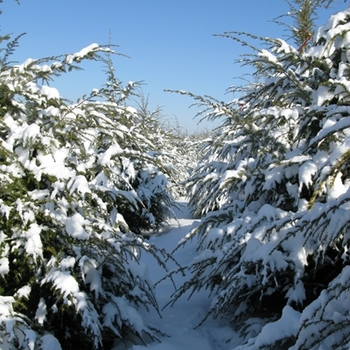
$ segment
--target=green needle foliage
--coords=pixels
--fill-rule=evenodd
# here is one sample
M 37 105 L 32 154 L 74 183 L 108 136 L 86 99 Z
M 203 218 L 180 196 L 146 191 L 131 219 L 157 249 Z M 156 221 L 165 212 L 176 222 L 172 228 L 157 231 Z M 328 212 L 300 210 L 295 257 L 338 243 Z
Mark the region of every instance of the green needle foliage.
M 170 258 L 166 253 L 147 243 L 140 234 L 161 227 L 172 215 L 174 201 L 169 188 L 173 172 L 157 153 L 159 145 L 154 145 L 145 132 L 144 116 L 127 104 L 129 97 L 137 95 L 137 84 L 131 83 L 124 87 L 114 76 L 114 72 L 109 65 L 106 86 L 99 90 L 95 89 L 76 103 L 70 103 L 63 99 L 56 89 L 46 84 L 56 76 L 70 71 L 83 60 L 101 60 L 108 65 L 113 52 L 110 47 L 104 47 L 93 44 L 77 53 L 39 60 L 29 60 L 15 66 L 7 59 L 18 44 L 18 37 L 6 44 L 10 37 L 3 37 L 0 76 L 0 300 L 0 346 L 9 349 L 110 349 L 117 340 L 143 343 L 150 339 L 157 339 L 160 332 L 144 322 L 138 310 L 158 307 L 153 286 L 148 277 L 147 267 L 140 263 L 140 254 L 151 254 L 166 270 L 165 259 Z
M 192 275 L 173 296 L 172 304 L 187 291 L 194 292 L 203 288 L 211 290 L 213 297 L 207 316 L 220 317 L 228 315 L 244 340 L 238 349 L 276 348 L 306 349 L 335 348 L 344 349 L 349 347 L 348 329 L 350 320 L 348 277 L 350 226 L 349 201 L 350 197 L 349 160 L 350 131 L 349 80 L 349 57 L 350 9 L 332 16 L 327 24 L 317 30 L 309 48 L 299 50 L 280 39 L 261 38 L 250 34 L 231 32 L 223 35 L 253 48 L 257 52 L 242 57 L 241 62 L 254 67 L 256 80 L 246 86 L 230 89 L 241 97 L 228 103 L 220 102 L 208 96 L 202 97 L 189 93 L 201 107 L 200 118 L 223 120 L 216 136 L 207 141 L 206 153 L 189 179 L 187 187 L 193 214 L 202 217 L 200 224 L 180 242 L 178 249 L 190 239 L 198 238 L 197 253 L 187 270 Z M 264 49 L 251 45 L 253 39 L 264 43 Z

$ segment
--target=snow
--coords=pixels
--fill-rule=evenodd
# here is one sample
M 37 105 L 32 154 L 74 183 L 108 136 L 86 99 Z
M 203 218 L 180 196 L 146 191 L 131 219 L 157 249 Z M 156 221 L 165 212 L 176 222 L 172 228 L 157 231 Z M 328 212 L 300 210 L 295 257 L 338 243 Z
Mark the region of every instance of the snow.
M 65 258 L 60 261 L 60 265 L 61 271 L 70 270 L 68 269 L 73 268 L 76 261 L 76 259 L 74 257 L 70 256 L 66 258 Z
M 62 350 L 62 349 L 58 341 L 55 337 L 50 334 L 46 334 L 48 335 L 44 335 L 41 339 L 42 344 L 41 347 L 42 350 Z
M 118 342 L 113 350 L 201 349 L 206 350 L 253 349 L 266 348 L 297 336 L 299 344 L 322 334 L 328 321 L 335 323 L 350 322 L 348 305 L 350 300 L 349 283 L 350 268 L 346 268 L 304 311 L 298 312 L 292 306 L 306 300 L 309 290 L 306 265 L 313 256 L 317 263 L 325 254 L 322 250 L 348 241 L 350 182 L 345 167 L 350 145 L 350 121 L 348 106 L 333 106 L 333 96 L 346 105 L 350 86 L 347 77 L 350 41 L 349 27 L 338 23 L 343 14 L 334 17 L 320 32 L 327 40 L 327 44 L 310 50 L 309 55 L 330 55 L 340 48 L 343 62 L 333 66 L 331 58 L 304 74 L 305 92 L 311 92 L 306 108 L 291 103 L 291 108 L 273 107 L 263 108 L 259 104 L 247 106 L 255 116 L 249 133 L 259 131 L 275 120 L 286 121 L 286 125 L 272 126 L 270 138 L 262 134 L 275 151 L 264 155 L 264 148 L 256 154 L 245 130 L 219 135 L 224 144 L 222 152 L 207 153 L 208 161 L 195 176 L 203 176 L 203 199 L 197 200 L 198 183 L 191 189 L 199 212 L 208 213 L 200 223 L 191 217 L 183 200 L 183 211 L 178 210 L 167 232 L 150 233 L 149 246 L 131 234 L 119 234 L 113 224 L 128 227 L 117 207 L 130 206 L 144 211 L 143 217 L 154 223 L 156 218 L 147 209 L 153 194 L 162 193 L 167 184 L 167 177 L 159 171 L 157 162 L 151 162 L 152 157 L 165 156 L 167 151 L 156 152 L 153 147 L 137 150 L 124 149 L 137 129 L 138 113 L 134 107 L 115 106 L 115 111 L 128 119 L 127 125 L 117 124 L 111 132 L 108 119 L 101 109 L 87 103 L 62 109 L 51 106 L 60 96 L 56 89 L 29 81 L 21 90 L 13 83 L 11 90 L 35 95 L 43 109 L 33 121 L 32 114 L 25 115 L 25 106 L 17 102 L 24 115 L 11 116 L 9 111 L 2 119 L 8 131 L 2 146 L 23 164 L 11 165 L 11 157 L 1 167 L 6 182 L 12 176 L 30 178 L 23 172 L 28 170 L 41 185 L 26 196 L 19 196 L 11 207 L 1 202 L 1 213 L 8 221 L 13 215 L 20 223 L 11 238 L 0 231 L 0 276 L 7 278 L 14 264 L 8 258 L 10 250 L 20 250 L 30 256 L 30 261 L 42 266 L 31 280 L 38 277 L 37 284 L 50 284 L 52 292 L 60 296 L 55 304 L 46 293 L 32 304 L 30 281 L 23 280 L 13 297 L 0 297 L 0 324 L 8 333 L 8 339 L 18 338 L 19 345 L 26 343 L 30 349 L 57 350 L 62 349 L 55 336 L 26 328 L 34 317 L 35 329 L 48 323 L 50 310 L 58 313 L 61 304 L 75 307 L 83 328 L 93 336 L 96 348 L 101 341 L 102 324 L 121 337 L 128 326 L 140 335 L 148 330 L 159 329 L 158 337 L 146 337 L 147 344 Z M 287 299 L 282 314 L 267 321 L 264 315 L 246 320 L 247 332 L 236 333 L 225 313 L 233 306 L 232 318 L 237 320 L 239 316 L 250 317 L 249 308 L 257 298 L 248 293 L 260 294 L 260 301 L 276 292 Z M 51 251 L 43 246 L 45 235 L 53 222 L 60 222 L 59 229 L 53 231 L 69 244 L 46 264 L 45 256 Z M 284 52 L 298 53 L 281 40 L 274 54 L 262 49 L 258 56 L 267 69 L 276 69 Z M 130 250 L 130 260 L 120 260 L 126 273 L 124 281 L 116 265 L 112 279 L 102 274 L 112 254 L 129 255 L 122 242 L 125 238 L 125 246 L 137 242 Z M 298 123 L 305 118 L 320 118 L 318 133 L 308 133 L 311 139 L 294 141 L 298 132 Z M 304 186 L 315 191 L 315 184 L 321 184 L 325 189 L 310 210 L 306 199 L 299 198 Z M 104 49 L 93 43 L 76 54 L 67 56 L 63 63 L 69 65 Z M 27 318 L 15 314 L 14 307 L 18 297 L 28 298 L 34 309 Z M 60 140 L 64 133 L 80 130 L 84 140 L 73 144 Z M 277 87 L 283 80 L 278 72 L 267 79 L 264 85 L 276 83 L 278 99 L 289 84 Z M 332 70 L 330 79 L 316 86 L 323 65 Z M 130 284 L 125 291 L 104 289 L 105 282 Z M 214 117 L 231 113 L 229 108 L 218 103 L 213 112 Z M 170 256 L 164 263 L 151 251 L 154 245 Z M 89 116 L 99 123 L 98 129 L 85 124 L 79 116 Z M 212 293 L 204 288 L 212 277 L 220 277 Z M 31 59 L 16 68 L 23 73 L 37 62 Z M 84 250 L 90 237 L 102 240 L 94 248 Z M 151 145 L 154 141 L 140 135 L 134 143 Z M 199 225 L 199 242 L 194 239 L 178 246 L 186 238 L 196 237 L 193 231 Z M 281 206 L 288 195 L 292 197 L 292 205 Z M 49 73 L 53 66 L 33 67 Z M 111 194 L 107 201 L 95 191 Z M 122 98 L 133 85 L 131 81 L 123 91 Z M 203 279 L 196 283 L 192 277 L 198 273 Z M 134 160 L 139 156 L 146 159 L 145 164 Z M 120 178 L 126 185 L 121 187 L 114 178 Z M 165 278 L 165 264 L 172 277 Z M 299 211 L 295 213 L 290 207 L 299 204 Z M 334 173 L 338 164 L 342 166 L 341 172 Z M 137 179 L 137 188 L 129 186 L 133 181 Z M 108 136 L 101 146 L 99 137 Z M 154 301 L 158 307 L 146 309 Z M 193 285 L 196 290 L 179 287 Z M 347 259 L 347 245 L 342 255 Z M 302 67 L 297 68 L 297 74 L 302 74 Z M 207 225 L 212 218 L 217 223 Z M 0 342 L 5 338 L 0 331 Z M 48 214 L 53 220 L 44 220 Z
M 66 221 L 66 230 L 69 235 L 74 238 L 77 238 L 81 240 L 85 240 L 88 239 L 88 234 L 83 227 L 84 221 L 85 221 L 83 217 L 78 213 L 76 213 Z
M 64 296 L 65 297 L 66 297 L 70 294 L 74 295 L 79 293 L 79 286 L 76 280 L 73 276 L 71 276 L 69 272 L 66 271 L 62 272 L 57 270 L 52 272 L 44 279 L 43 280 L 42 284 L 44 284 L 48 282 L 53 282 L 54 286 L 58 289 L 60 289 Z
M 315 101 L 315 104 L 319 106 L 322 106 L 325 101 L 328 101 L 332 99 L 334 95 L 334 93 L 332 92 L 330 92 L 329 88 L 325 86 L 320 86 L 317 90 L 312 93 L 312 96 Z
M 259 57 L 262 57 L 267 59 L 271 62 L 277 64 L 281 64 L 278 61 L 276 56 L 275 56 L 270 52 L 264 49 L 262 49 L 259 54 Z
M 126 111 L 133 115 L 137 116 L 138 114 L 138 112 L 136 108 L 129 106 L 127 106 L 126 109 Z M 129 82 L 130 85 L 134 85 L 134 83 L 133 82 Z
M 68 184 L 68 188 L 70 189 L 70 194 L 71 194 L 76 191 L 82 194 L 83 197 L 85 194 L 86 193 L 91 193 L 86 177 L 82 175 L 77 175 L 79 176 L 74 177 L 70 180 Z
M 106 151 L 98 156 L 98 164 L 105 165 L 109 165 L 111 162 L 111 158 L 115 155 L 121 153 L 122 151 L 121 147 L 117 144 L 113 144 L 115 145 L 110 146 Z
M 19 289 L 17 291 L 15 295 L 15 296 L 20 298 L 23 297 L 28 297 L 28 295 L 29 295 L 31 291 L 31 286 L 30 288 L 27 284 L 26 286 L 22 287 Z
M 117 346 L 113 350 L 179 350 L 193 349 L 210 350 L 229 350 L 240 344 L 240 339 L 229 324 L 228 320 L 208 318 L 204 323 L 198 326 L 206 314 L 211 302 L 208 291 L 197 292 L 190 300 L 188 294 L 184 295 L 172 305 L 165 306 L 174 292 L 173 282 L 166 278 L 156 285 L 156 295 L 161 311 L 162 318 L 154 311 L 146 312 L 142 315 L 146 323 L 152 324 L 166 334 L 159 337 L 160 342 L 156 341 L 146 345 L 130 345 L 123 347 Z M 181 210 L 176 210 L 177 218 L 170 221 L 170 228 L 168 232 L 150 237 L 151 243 L 170 252 L 177 246 L 178 242 L 188 234 L 190 230 L 198 225 L 199 221 L 192 219 L 185 201 L 181 201 Z M 176 251 L 171 255 L 183 266 L 188 266 L 195 255 L 196 242 L 192 241 Z M 164 271 L 149 254 L 143 254 L 140 260 L 148 266 L 151 281 L 156 283 L 164 277 Z M 173 279 L 178 288 L 189 276 L 182 276 L 178 273 Z M 172 267 L 175 271 L 177 267 L 174 262 Z M 170 267 L 171 261 L 167 261 Z
M 42 325 L 46 320 L 47 311 L 47 307 L 44 298 L 40 298 L 40 299 L 36 313 L 35 318 L 36 319 L 38 320 L 38 323 Z
M 34 350 L 35 348 L 35 342 L 37 338 L 37 335 L 35 331 L 31 330 L 25 330 L 24 332 L 26 341 L 27 341 L 28 346 L 29 350 Z
M 59 91 L 55 88 L 47 86 L 42 86 L 41 89 L 41 94 L 46 96 L 48 100 L 53 99 L 58 99 L 60 98 Z
M 269 345 L 279 340 L 283 340 L 294 335 L 297 331 L 299 326 L 300 313 L 296 311 L 289 306 L 286 306 L 282 312 L 282 317 L 278 321 L 267 324 L 256 338 L 251 338 L 249 342 L 248 342 L 248 346 L 245 346 L 244 349 L 255 350 L 265 348 L 269 348 Z M 252 346 L 249 346 L 250 342 Z M 239 346 L 237 350 L 241 348 Z
M 155 310 L 139 310 L 140 314 L 126 304 L 120 299 L 116 300 L 122 312 L 133 322 L 141 328 L 142 323 L 153 325 L 165 334 L 160 335 L 158 340 L 147 344 L 118 344 L 112 350 L 173 350 L 178 349 L 227 350 L 239 349 L 256 350 L 262 348 L 267 348 L 276 342 L 283 342 L 296 336 L 304 319 L 312 318 L 316 308 L 321 304 L 326 307 L 333 320 L 347 320 L 341 305 L 348 302 L 348 295 L 344 293 L 343 301 L 329 303 L 330 297 L 323 292 L 320 297 L 311 307 L 301 314 L 288 304 L 283 309 L 281 317 L 274 322 L 265 323 L 260 319 L 251 319 L 247 321 L 248 328 L 245 340 L 233 330 L 233 326 L 225 316 L 216 319 L 209 317 L 203 321 L 211 305 L 213 297 L 209 291 L 203 290 L 197 291 L 189 298 L 193 291 L 188 291 L 173 303 L 168 303 L 175 291 L 173 283 L 178 287 L 190 279 L 189 275 L 173 274 L 173 281 L 164 278 L 164 271 L 155 260 L 149 254 L 142 254 L 140 270 L 147 266 L 151 282 L 155 283 L 155 291 L 161 312 L 161 319 Z M 177 219 L 170 220 L 170 229 L 166 232 L 155 234 L 149 239 L 150 243 L 168 252 L 172 252 L 172 257 L 183 267 L 190 266 L 198 259 L 197 244 L 196 238 L 174 251 L 177 245 L 201 222 L 191 218 L 186 201 L 181 201 L 181 210 L 176 210 Z M 272 251 L 274 245 L 267 243 L 263 244 L 257 237 L 249 237 L 243 257 L 250 261 L 262 259 L 270 269 L 283 269 L 287 267 L 285 260 L 280 252 Z M 290 303 L 305 300 L 305 289 L 303 284 L 300 280 L 286 295 Z M 270 206 L 264 205 L 254 220 L 258 221 L 265 217 L 269 221 L 282 217 L 283 213 Z M 107 304 L 103 311 L 105 315 L 104 323 L 109 326 L 115 316 L 115 305 Z M 306 257 L 309 252 L 291 249 L 292 253 L 289 257 L 300 261 L 300 265 L 306 264 Z M 350 268 L 345 268 L 339 281 L 346 287 L 350 273 Z M 171 272 L 177 270 L 178 266 L 169 259 L 167 264 Z M 209 250 L 203 250 L 202 254 L 206 255 L 214 254 Z M 213 229 L 217 235 L 222 234 L 221 229 Z M 300 242 L 293 240 L 294 244 L 300 247 Z M 308 337 L 307 329 L 302 338 Z M 338 218 L 339 226 L 342 220 Z
M 317 166 L 311 161 L 307 161 L 302 165 L 300 166 L 299 173 L 300 186 L 302 186 L 302 184 L 305 184 L 307 186 L 311 184 L 312 184 L 312 176 L 316 173 L 317 169 Z
M 33 256 L 34 258 L 37 256 L 42 257 L 42 244 L 40 236 L 41 230 L 40 226 L 35 223 L 31 223 L 29 230 L 26 233 L 26 240 L 25 249 L 28 254 Z
M 83 273 L 83 278 L 85 281 L 85 283 L 90 284 L 90 290 L 95 292 L 95 295 L 97 299 L 99 293 L 103 291 L 103 289 L 101 283 L 101 278 L 100 273 L 97 269 L 96 262 L 86 256 L 85 256 L 80 259 L 79 264 Z
M 350 127 L 350 117 L 345 117 L 341 119 L 336 123 L 332 122 L 328 119 L 327 118 L 327 122 L 323 127 L 323 128 L 314 139 L 311 140 L 311 144 L 313 144 L 321 140 L 327 135 Z
M 69 178 L 73 176 L 73 171 L 65 166 L 65 163 L 67 155 L 67 150 L 63 149 L 51 149 L 53 154 L 39 154 L 37 158 L 40 161 L 41 165 L 38 169 L 35 170 L 36 174 L 36 180 L 40 180 L 42 172 L 60 178 Z
M 3 278 L 8 272 L 9 274 L 10 269 L 9 268 L 9 262 L 8 258 L 4 257 L 2 258 L 0 258 L 0 274 Z
M 24 129 L 23 134 L 23 139 L 25 143 L 26 143 L 29 138 L 29 140 L 31 139 L 33 140 L 40 135 L 40 126 L 34 123 L 34 124 L 29 125 Z
M 94 43 L 93 43 L 74 54 L 67 55 L 66 59 L 66 63 L 68 64 L 72 64 L 74 60 L 75 61 L 79 61 L 78 62 L 85 56 L 92 52 L 98 51 L 99 47 L 100 48 L 98 44 Z

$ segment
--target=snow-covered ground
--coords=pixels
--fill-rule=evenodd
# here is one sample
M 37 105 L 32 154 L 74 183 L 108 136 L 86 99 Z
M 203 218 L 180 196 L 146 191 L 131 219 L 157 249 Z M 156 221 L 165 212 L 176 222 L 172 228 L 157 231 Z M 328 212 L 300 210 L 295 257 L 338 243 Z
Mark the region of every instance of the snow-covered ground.
M 208 309 L 210 302 L 209 292 L 204 291 L 202 292 L 196 292 L 189 300 L 187 294 L 182 297 L 172 306 L 168 306 L 161 311 L 162 318 L 160 318 L 156 312 L 144 313 L 144 319 L 151 323 L 167 335 L 160 337 L 161 343 L 155 342 L 147 345 L 147 347 L 142 345 L 131 345 L 124 349 L 141 350 L 184 350 L 188 349 L 215 350 L 227 350 L 239 345 L 239 338 L 233 331 L 228 322 L 222 319 L 208 319 L 201 325 L 197 327 Z M 182 207 L 182 211 L 177 210 L 177 221 L 172 219 L 169 232 L 150 238 L 151 243 L 170 252 L 176 247 L 178 242 L 194 227 L 198 224 L 198 221 L 192 219 L 185 202 L 179 202 Z M 169 278 L 156 285 L 156 294 L 161 310 L 169 302 L 171 295 L 174 291 L 174 287 Z M 181 266 L 188 266 L 195 254 L 195 240 L 176 251 L 173 256 Z M 154 283 L 160 280 L 164 276 L 165 272 L 151 256 L 143 256 L 142 261 L 148 265 L 149 269 L 150 278 Z M 178 273 L 174 278 L 176 285 L 178 286 L 189 276 L 180 276 Z M 169 262 L 169 269 L 176 269 L 176 264 Z

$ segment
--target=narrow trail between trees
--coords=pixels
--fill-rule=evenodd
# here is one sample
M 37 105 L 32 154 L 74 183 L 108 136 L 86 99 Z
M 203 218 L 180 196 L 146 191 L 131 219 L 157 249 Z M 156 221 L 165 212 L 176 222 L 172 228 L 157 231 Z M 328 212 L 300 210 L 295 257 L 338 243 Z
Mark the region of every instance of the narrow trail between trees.
M 200 326 L 196 328 L 205 315 L 210 305 L 211 299 L 208 291 L 195 292 L 189 300 L 188 298 L 189 294 L 184 295 L 171 306 L 167 306 L 164 310 L 163 308 L 170 300 L 171 296 L 174 292 L 174 287 L 170 279 L 166 279 L 156 285 L 156 295 L 158 300 L 162 318 L 153 310 L 148 313 L 143 314 L 145 320 L 159 329 L 168 336 L 160 336 L 161 343 L 157 342 L 151 343 L 146 346 L 140 345 L 134 345 L 124 349 L 140 350 L 144 349 L 151 350 L 191 350 L 195 349 L 208 350 L 228 350 L 233 348 L 239 344 L 239 339 L 230 326 L 227 321 L 220 319 L 208 319 Z M 200 222 L 192 218 L 185 201 L 178 201 L 181 206 L 181 210 L 176 210 L 177 220 L 170 221 L 170 228 L 166 233 L 156 236 L 150 238 L 149 242 L 160 248 L 164 248 L 168 253 L 172 252 L 182 238 L 193 228 Z M 188 266 L 195 255 L 196 240 L 195 239 L 179 249 L 174 253 L 173 258 L 182 266 Z M 150 256 L 143 255 L 140 260 L 148 265 L 150 280 L 155 283 L 161 279 L 165 274 L 164 269 Z M 185 277 L 177 274 L 173 277 L 177 288 L 189 277 L 188 272 Z M 170 261 L 167 268 L 171 271 L 177 268 L 176 264 Z

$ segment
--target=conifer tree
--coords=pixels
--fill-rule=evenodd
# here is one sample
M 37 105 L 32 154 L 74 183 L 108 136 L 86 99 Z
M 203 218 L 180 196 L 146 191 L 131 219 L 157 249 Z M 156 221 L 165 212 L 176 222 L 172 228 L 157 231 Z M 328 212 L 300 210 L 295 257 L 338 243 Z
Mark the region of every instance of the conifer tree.
M 145 323 L 139 313 L 140 308 L 158 308 L 152 283 L 148 279 L 147 267 L 139 262 L 140 253 L 152 254 L 165 269 L 165 253 L 144 241 L 142 237 L 131 231 L 131 221 L 136 229 L 147 229 L 166 220 L 172 204 L 172 198 L 167 191 L 168 168 L 151 154 L 152 144 L 138 129 L 139 116 L 136 109 L 127 105 L 127 98 L 134 92 L 135 84 L 131 83 L 124 87 L 115 77 L 110 69 L 106 86 L 99 90 L 95 89 L 76 103 L 71 103 L 61 97 L 58 90 L 46 84 L 51 78 L 71 70 L 83 60 L 87 59 L 108 61 L 108 56 L 114 53 L 110 48 L 93 44 L 77 53 L 38 60 L 27 59 L 23 64 L 13 65 L 8 59 L 18 41 L 7 36 L 2 38 L 3 45 L 7 42 L 1 53 L 0 80 L 0 184 L 0 329 L 1 347 L 12 349 L 92 349 L 111 348 L 118 338 L 124 341 L 142 342 L 157 338 L 157 330 Z
M 331 0 L 318 0 L 314 1 L 310 0 L 285 0 L 289 6 L 290 10 L 287 15 L 293 19 L 293 25 L 288 26 L 290 30 L 293 40 L 298 47 L 298 50 L 301 51 L 305 49 L 308 45 L 311 39 L 315 35 L 316 26 L 315 22 L 317 18 L 317 14 L 319 9 L 323 7 L 327 8 L 335 1 Z M 283 25 L 287 25 L 284 22 Z
M 350 9 L 331 16 L 327 24 L 317 30 L 310 48 L 300 51 L 280 39 L 265 39 L 247 33 L 247 38 L 263 41 L 269 49 L 258 49 L 255 56 L 247 55 L 242 61 L 255 68 L 260 80 L 247 86 L 240 99 L 229 103 L 219 103 L 215 99 L 188 94 L 196 99 L 205 112 L 203 118 L 219 118 L 223 120 L 221 131 L 190 180 L 191 200 L 194 207 L 197 200 L 200 205 L 201 223 L 179 245 L 178 249 L 191 238 L 198 237 L 198 254 L 188 268 L 192 276 L 175 294 L 173 302 L 189 289 L 192 293 L 202 288 L 210 288 L 214 297 L 207 315 L 216 317 L 229 314 L 244 340 L 239 349 L 274 348 L 311 349 L 349 347 L 348 327 L 350 310 L 347 303 L 339 305 L 349 298 L 348 282 L 350 213 L 349 208 L 350 189 L 348 148 L 350 131 L 349 114 L 348 54 L 350 25 Z M 224 33 L 226 36 L 245 43 L 243 33 Z M 276 330 L 273 337 L 267 338 L 266 334 L 273 326 Z
M 310 40 L 314 34 L 315 30 L 315 17 L 317 14 L 317 9 L 321 6 L 324 1 L 298 0 L 292 2 L 287 0 L 290 7 L 290 14 L 294 20 L 293 26 L 291 30 L 294 40 L 300 50 L 305 48 L 305 47 Z

